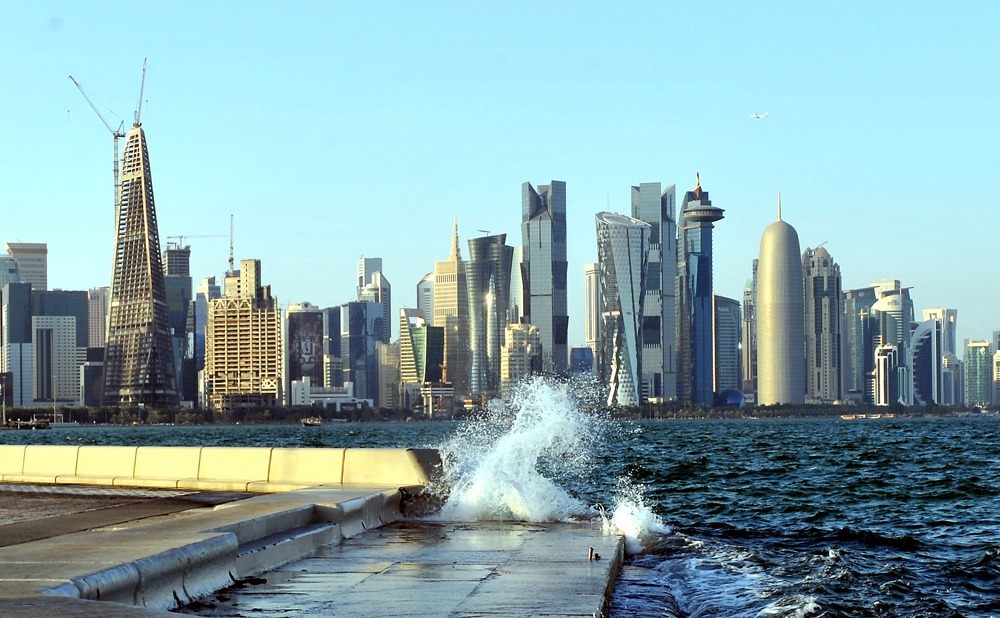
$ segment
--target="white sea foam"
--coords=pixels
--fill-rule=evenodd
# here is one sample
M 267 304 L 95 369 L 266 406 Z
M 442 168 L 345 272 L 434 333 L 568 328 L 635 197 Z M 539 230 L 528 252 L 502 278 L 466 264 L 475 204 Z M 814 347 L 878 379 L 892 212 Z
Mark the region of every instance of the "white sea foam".
M 633 484 L 628 478 L 620 478 L 616 484 L 613 497 L 614 502 L 610 515 L 602 508 L 598 508 L 602 518 L 605 531 L 612 532 L 619 532 L 624 535 L 626 543 L 626 553 L 632 555 L 643 552 L 646 543 L 644 539 L 669 533 L 670 530 L 645 502 L 643 486 Z
M 586 513 L 586 505 L 571 495 L 555 481 L 568 478 L 585 479 L 592 468 L 592 443 L 598 433 L 597 418 L 580 412 L 569 390 L 571 386 L 538 378 L 524 383 L 508 401 L 494 401 L 483 414 L 466 424 L 447 442 L 439 448 L 444 464 L 444 484 L 448 496 L 439 516 L 444 519 L 464 521 L 487 520 L 551 521 L 562 520 Z

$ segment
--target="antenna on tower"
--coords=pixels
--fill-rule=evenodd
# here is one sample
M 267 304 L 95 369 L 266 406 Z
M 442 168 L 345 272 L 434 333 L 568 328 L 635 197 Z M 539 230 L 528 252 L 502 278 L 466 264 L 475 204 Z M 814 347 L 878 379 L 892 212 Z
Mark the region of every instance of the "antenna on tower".
M 143 99 L 145 77 L 146 73 L 147 60 L 145 57 L 144 59 L 138 104 L 134 116 L 134 127 L 139 127 L 140 125 L 141 112 Z
M 232 213 L 230 216 L 230 241 L 229 264 L 229 271 L 228 275 L 232 277 L 235 273 L 234 266 L 234 216 Z

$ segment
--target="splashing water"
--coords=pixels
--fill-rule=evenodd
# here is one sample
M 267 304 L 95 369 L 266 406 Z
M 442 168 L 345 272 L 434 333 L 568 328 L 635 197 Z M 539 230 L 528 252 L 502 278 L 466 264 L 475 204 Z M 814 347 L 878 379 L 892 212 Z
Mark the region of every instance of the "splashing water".
M 539 377 L 524 383 L 509 401 L 493 403 L 483 415 L 465 425 L 447 442 L 439 448 L 444 464 L 443 484 L 449 494 L 439 516 L 443 519 L 464 521 L 487 520 L 516 520 L 534 522 L 564 520 L 587 513 L 586 505 L 561 487 L 558 481 L 585 480 L 593 468 L 592 447 L 601 431 L 599 418 L 580 412 L 570 392 L 571 385 L 554 383 Z
M 614 506 L 610 515 L 601 507 L 596 507 L 602 517 L 604 530 L 608 532 L 620 532 L 625 537 L 626 553 L 630 555 L 641 553 L 644 549 L 644 537 L 649 538 L 669 533 L 670 530 L 645 502 L 643 487 L 633 483 L 626 476 L 617 480 L 613 496 Z

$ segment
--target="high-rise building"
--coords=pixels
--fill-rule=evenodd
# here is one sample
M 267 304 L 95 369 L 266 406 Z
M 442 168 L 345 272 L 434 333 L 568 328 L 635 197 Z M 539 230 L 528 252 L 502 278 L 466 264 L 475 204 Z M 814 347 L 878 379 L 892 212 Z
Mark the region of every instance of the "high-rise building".
M 954 354 L 944 353 L 942 357 L 942 374 L 941 403 L 945 405 L 960 405 L 963 399 L 964 385 L 964 375 L 963 362 Z
M 320 308 L 309 302 L 288 305 L 285 315 L 285 330 L 283 338 L 285 343 L 284 358 L 284 396 L 287 404 L 291 391 L 291 382 L 309 377 L 311 387 L 322 388 L 330 386 L 326 380 L 323 349 L 324 329 L 324 314 Z
M 7 373 L 10 378 L 5 378 L 4 397 L 7 404 L 15 406 L 30 406 L 34 396 L 32 330 L 31 284 L 14 282 L 5 284 L 0 295 L 0 376 Z
M 742 381 L 740 345 L 741 341 L 741 308 L 738 300 L 716 295 L 714 299 L 714 327 L 713 332 L 714 360 L 714 384 L 713 391 L 717 394 L 724 390 L 740 390 Z
M 964 365 L 965 373 L 964 379 L 965 389 L 964 405 L 972 407 L 986 407 L 991 404 L 992 386 L 992 367 L 989 340 L 971 341 L 966 344 Z
M 44 291 L 48 289 L 47 272 L 47 243 L 15 243 L 7 242 L 5 247 L 9 255 L 15 259 L 20 273 L 21 281 L 32 284 L 33 291 Z
M 804 403 L 806 390 L 804 324 L 803 277 L 798 237 L 795 229 L 781 218 L 780 195 L 778 205 L 778 218 L 764 230 L 761 240 L 758 268 L 757 319 L 758 386 L 757 403 L 763 405 Z
M 676 187 L 671 185 L 661 192 L 661 183 L 643 183 L 631 187 L 631 217 L 647 222 L 651 227 L 648 254 L 642 322 L 642 394 L 646 399 L 662 400 L 676 397 L 678 377 L 676 365 L 677 353 L 676 347 L 677 327 L 676 315 L 677 245 L 677 228 L 675 214 Z
M 385 318 L 383 314 L 383 305 L 379 303 L 359 301 L 347 303 L 340 306 L 340 329 L 342 369 L 345 383 L 352 383 L 356 398 L 370 400 L 372 405 L 378 405 L 381 398 L 379 391 L 379 349 L 376 344 L 381 342 L 381 338 L 384 332 L 383 322 Z
M 19 268 L 16 260 L 13 256 L 7 255 L 0 255 L 0 290 L 6 283 L 21 283 L 22 281 Z
M 105 347 L 108 310 L 108 300 L 110 287 L 104 286 L 88 290 L 88 347 L 95 348 L 101 348 Z
M 881 344 L 875 348 L 875 367 L 873 384 L 874 388 L 873 403 L 877 406 L 888 406 L 897 403 L 904 403 L 904 396 L 900 378 L 902 366 L 900 357 L 901 347 L 897 344 Z
M 425 383 L 440 383 L 442 379 L 442 372 L 444 360 L 444 328 L 429 325 L 420 310 L 404 308 L 400 310 L 400 375 L 402 406 L 410 410 L 417 404 L 424 405 L 420 392 Z
M 640 406 L 641 400 L 642 355 L 640 351 L 646 265 L 651 227 L 647 222 L 610 212 L 596 214 L 596 225 L 602 325 L 600 338 L 601 348 L 599 365 L 601 381 L 608 387 L 607 405 Z
M 908 372 L 911 380 L 910 397 L 907 403 L 911 405 L 927 405 L 931 403 L 941 403 L 942 379 L 942 322 L 937 319 L 930 319 L 917 324 L 910 338 L 908 361 Z
M 421 314 L 429 325 L 434 325 L 434 309 L 435 277 L 434 272 L 430 272 L 425 275 L 417 285 L 417 309 Z M 399 336 L 402 337 L 402 332 Z
M 501 349 L 500 377 L 501 383 L 501 391 L 506 395 L 517 382 L 541 371 L 541 338 L 540 331 L 534 324 L 516 323 L 518 324 L 507 324 L 504 343 Z
M 802 264 L 804 282 L 806 361 L 806 401 L 814 403 L 832 403 L 843 398 L 842 352 L 843 296 L 840 268 L 823 246 L 814 250 L 808 247 L 803 253 Z
M 742 375 L 741 390 L 746 394 L 755 394 L 757 389 L 757 345 L 756 330 L 757 326 L 756 311 L 757 279 L 758 259 L 753 259 L 752 277 L 744 287 L 743 296 L 742 330 L 741 337 L 741 367 Z M 756 395 L 751 395 L 754 401 Z
M 713 318 L 712 233 L 715 222 L 723 218 L 723 210 L 712 205 L 707 191 L 702 191 L 699 177 L 694 190 L 686 192 L 681 208 L 682 222 L 677 250 L 678 273 L 677 300 L 678 397 L 683 402 L 710 407 L 714 402 L 713 384 L 714 380 Z
M 510 304 L 508 314 L 508 323 L 516 323 L 527 320 L 524 317 L 523 310 L 525 305 L 524 296 L 524 283 L 523 279 L 525 271 L 526 264 L 524 260 L 524 250 L 523 246 L 514 246 L 513 251 L 510 284 Z
M 874 404 L 872 397 L 873 391 L 871 384 L 874 368 L 876 340 L 876 330 L 874 320 L 871 316 L 871 308 L 877 300 L 876 289 L 872 286 L 844 291 L 845 343 L 844 369 L 845 383 L 844 397 L 857 403 Z
M 192 296 L 192 279 L 190 275 L 190 246 L 181 247 L 173 243 L 168 243 L 168 247 L 163 255 L 164 274 L 164 284 L 166 293 L 168 318 L 177 383 L 176 387 L 181 401 L 193 403 L 197 398 L 197 372 L 194 343 L 194 335 L 196 328 L 196 304 Z
M 957 341 L 957 309 L 939 308 L 923 309 L 923 321 L 936 319 L 941 321 L 942 335 L 942 344 L 941 348 L 942 354 L 949 353 L 956 356 L 958 352 Z
M 32 334 L 33 376 L 34 389 L 33 398 L 35 402 L 60 402 L 75 403 L 79 401 L 80 391 L 80 368 L 86 360 L 86 346 L 81 347 L 77 345 L 77 320 L 74 316 L 64 315 L 33 315 L 32 320 Z
M 382 305 L 382 331 L 379 336 L 379 341 L 388 344 L 391 338 L 392 321 L 389 316 L 391 316 L 391 285 L 382 272 L 382 258 L 367 258 L 361 257 L 358 263 L 359 284 L 358 289 L 358 301 L 378 303 Z
M 1000 351 L 998 351 L 993 354 L 991 363 L 993 376 L 992 385 L 992 400 L 994 406 L 1000 403 Z
M 601 306 L 599 272 L 599 265 L 595 263 L 584 264 L 584 317 L 585 345 L 590 348 L 594 359 L 598 359 L 601 349 L 600 341 L 601 323 Z
M 522 321 L 538 327 L 541 341 L 542 371 L 546 373 L 564 373 L 567 367 L 568 352 L 567 273 L 566 189 L 565 182 L 552 180 L 549 185 L 539 185 L 537 192 L 528 181 L 522 184 L 522 251 L 521 278 L 523 305 L 521 309 Z
M 147 145 L 142 127 L 137 123 L 128 134 L 122 159 L 116 223 L 117 233 L 114 255 L 113 274 L 109 297 L 109 322 L 105 355 L 105 375 L 104 404 L 112 406 L 175 407 L 179 404 L 172 348 L 153 188 Z
M 433 325 L 444 328 L 445 346 L 445 374 L 443 379 L 452 383 L 455 393 L 461 396 L 470 393 L 470 378 L 469 305 L 466 270 L 466 263 L 462 260 L 460 251 L 457 220 L 454 224 L 450 256 L 448 260 L 435 262 L 434 311 Z
M 471 359 L 470 393 L 483 397 L 498 393 L 500 386 L 500 351 L 503 345 L 507 322 L 508 308 L 510 303 L 509 286 L 514 249 L 506 244 L 506 234 L 495 234 L 469 239 L 470 258 L 466 265 L 466 274 L 469 314 L 469 348 Z
M 224 283 L 225 295 L 208 301 L 204 374 L 205 401 L 210 409 L 227 412 L 248 408 L 257 408 L 278 405 L 282 400 L 282 328 L 281 311 L 276 298 L 271 295 L 270 286 L 261 286 L 260 260 L 242 260 L 239 271 L 228 273 Z
M 378 387 L 378 396 L 375 403 L 377 407 L 385 409 L 398 409 L 400 405 L 400 342 L 396 341 L 388 344 L 376 340 L 376 346 L 378 361 L 377 377 Z
M 195 360 L 195 371 L 199 372 L 204 369 L 205 355 L 206 328 L 208 316 L 208 308 L 211 300 L 220 298 L 222 294 L 221 287 L 216 284 L 216 278 L 212 277 L 203 278 L 196 290 L 195 303 L 195 319 L 194 338 Z

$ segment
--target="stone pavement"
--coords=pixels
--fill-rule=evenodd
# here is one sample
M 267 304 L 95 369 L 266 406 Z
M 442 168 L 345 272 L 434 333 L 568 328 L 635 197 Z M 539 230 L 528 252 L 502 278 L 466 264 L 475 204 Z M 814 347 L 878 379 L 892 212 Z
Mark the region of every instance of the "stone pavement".
M 181 612 L 212 617 L 258 616 L 266 618 L 327 615 L 350 616 L 396 615 L 415 616 L 603 616 L 621 564 L 623 547 L 621 536 L 605 534 L 597 523 L 551 523 L 487 522 L 465 523 L 425 521 L 408 521 L 391 524 L 333 546 L 323 547 L 311 556 L 212 595 Z M 588 559 L 591 546 L 602 557 L 598 560 Z

